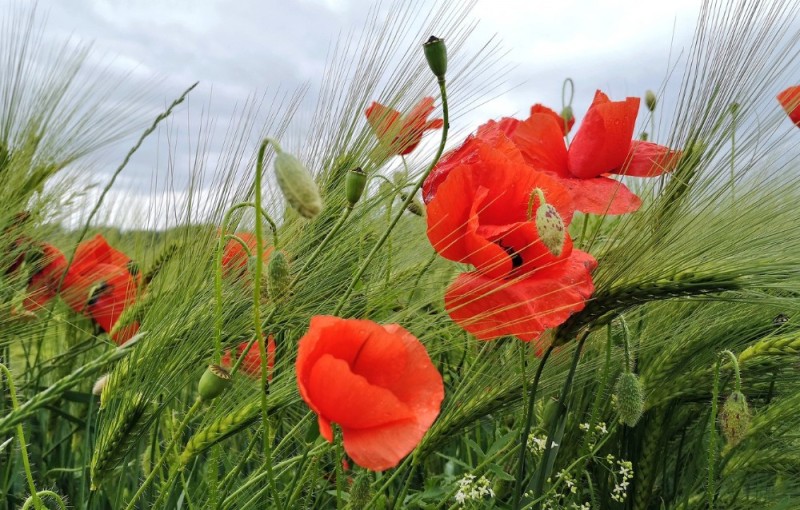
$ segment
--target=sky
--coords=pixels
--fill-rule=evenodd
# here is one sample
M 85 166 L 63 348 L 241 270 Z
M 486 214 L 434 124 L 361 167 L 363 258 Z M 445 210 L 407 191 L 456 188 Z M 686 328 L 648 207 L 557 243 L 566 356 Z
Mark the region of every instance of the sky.
M 38 0 L 38 10 L 45 25 L 43 44 L 58 46 L 70 39 L 92 43 L 93 51 L 86 66 L 106 66 L 127 76 L 128 85 L 143 91 L 140 101 L 143 119 L 152 118 L 194 81 L 200 82 L 188 105 L 152 140 L 148 140 L 116 182 L 113 192 L 132 201 L 127 213 L 148 207 L 165 190 L 154 187 L 154 175 L 169 169 L 175 176 L 171 197 L 179 196 L 193 168 L 192 157 L 198 147 L 169 140 L 170 133 L 191 132 L 204 122 L 210 132 L 204 150 L 212 154 L 219 151 L 232 111 L 258 91 L 290 90 L 307 84 L 309 91 L 299 113 L 312 110 L 330 46 L 343 33 L 360 30 L 373 3 L 362 0 L 174 0 L 170 2 L 91 0 Z M 469 16 L 478 23 L 467 43 L 466 51 L 477 51 L 493 36 L 502 42 L 502 61 L 510 67 L 503 81 L 508 88 L 459 119 L 459 129 L 468 133 L 487 119 L 524 114 L 535 101 L 560 109 L 562 81 L 569 76 L 575 82 L 574 110 L 580 118 L 598 87 L 618 99 L 629 95 L 642 96 L 647 89 L 660 90 L 669 71 L 690 43 L 698 8 L 697 0 L 656 1 L 648 0 L 615 0 L 600 2 L 588 0 L 477 0 Z M 104 185 L 133 140 L 105 151 L 99 158 L 92 179 Z M 0 12 L 4 17 L 21 0 L 0 0 Z M 127 216 L 105 218 L 120 224 L 133 221 Z M 392 12 L 393 2 L 383 2 L 382 12 Z M 400 42 L 411 46 L 421 43 L 413 40 Z

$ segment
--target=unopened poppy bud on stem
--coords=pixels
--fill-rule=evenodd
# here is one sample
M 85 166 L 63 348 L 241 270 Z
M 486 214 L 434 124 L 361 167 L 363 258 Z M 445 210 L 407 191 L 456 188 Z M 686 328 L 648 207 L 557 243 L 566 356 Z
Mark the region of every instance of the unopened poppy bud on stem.
M 430 68 L 436 77 L 440 80 L 444 79 L 447 69 L 447 57 L 445 41 L 432 35 L 423 45 L 423 47 L 426 59 Z
M 290 280 L 290 269 L 288 261 L 284 253 L 280 250 L 276 250 L 271 254 L 267 268 L 267 278 L 269 296 L 274 300 L 280 299 L 287 294 Z
M 558 256 L 562 253 L 565 241 L 566 234 L 563 219 L 554 206 L 546 202 L 543 191 L 539 188 L 535 188 L 531 196 L 529 209 L 531 208 L 535 197 L 539 199 L 539 205 L 536 211 L 535 220 L 538 234 L 542 242 L 554 256 Z
M 289 205 L 302 216 L 309 219 L 313 218 L 322 210 L 322 201 L 318 187 L 312 176 L 299 159 L 291 154 L 284 152 L 276 141 L 268 139 L 276 152 L 274 167 L 278 184 Z
M 571 106 L 567 105 L 562 110 L 560 115 L 564 122 L 565 126 L 569 127 L 574 118 L 573 110 L 572 110 Z
M 749 427 L 751 416 L 749 406 L 743 393 L 739 391 L 735 391 L 728 396 L 722 407 L 719 417 L 719 421 L 723 434 L 728 442 L 733 446 L 739 443 L 746 435 Z
M 350 170 L 347 175 L 346 182 L 346 198 L 351 206 L 356 204 L 360 199 L 366 186 L 367 178 L 366 174 L 359 166 Z
M 645 104 L 649 111 L 652 112 L 656 109 L 657 103 L 657 99 L 656 95 L 653 91 L 648 89 L 645 94 Z
M 641 381 L 636 374 L 627 371 L 620 375 L 616 385 L 614 395 L 616 398 L 620 421 L 630 427 L 634 427 L 643 414 L 644 402 L 644 395 Z
M 214 399 L 225 391 L 231 383 L 231 378 L 230 373 L 219 365 L 209 365 L 199 381 L 198 390 L 201 399 L 206 401 Z

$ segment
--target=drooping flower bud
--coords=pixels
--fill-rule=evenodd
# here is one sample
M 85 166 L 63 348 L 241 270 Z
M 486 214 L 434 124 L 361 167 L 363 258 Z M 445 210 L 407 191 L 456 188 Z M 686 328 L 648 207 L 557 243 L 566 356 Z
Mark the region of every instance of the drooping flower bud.
M 544 194 L 541 189 L 537 188 L 533 191 L 539 199 L 540 203 L 536 211 L 535 221 L 539 237 L 543 243 L 554 256 L 560 256 L 563 250 L 566 235 L 566 231 L 563 220 L 556 208 L 545 201 Z
M 362 510 L 368 508 L 368 505 L 372 498 L 373 492 L 371 489 L 371 475 L 369 471 L 363 469 L 356 477 L 350 490 L 349 495 L 350 496 L 348 508 L 352 508 L 354 510 Z
M 640 140 L 643 141 L 648 141 L 649 136 L 648 132 L 644 131 L 643 131 L 640 136 Z
M 654 112 L 656 108 L 657 104 L 657 99 L 656 95 L 653 91 L 648 89 L 645 93 L 645 104 L 647 108 L 650 112 Z
M 415 197 L 409 203 L 406 209 L 409 212 L 417 216 L 423 217 L 425 216 L 425 212 L 424 208 Z M 400 194 L 401 200 L 406 201 L 408 197 L 408 193 L 401 192 Z
M 558 415 L 559 403 L 558 399 L 550 398 L 542 411 L 542 424 L 543 428 L 548 429 L 552 423 Z
M 366 174 L 359 166 L 348 171 L 346 182 L 346 197 L 350 205 L 355 205 L 360 199 L 366 186 L 367 178 Z
M 231 383 L 231 377 L 229 372 L 219 365 L 209 365 L 201 377 L 198 386 L 198 391 L 201 399 L 206 401 L 214 399 L 225 391 Z
M 719 421 L 722 432 L 729 444 L 733 446 L 739 443 L 746 435 L 749 427 L 751 416 L 749 406 L 744 395 L 738 391 L 734 391 L 728 397 L 723 405 L 719 415 Z
M 304 217 L 310 219 L 316 216 L 322 210 L 322 201 L 318 187 L 312 176 L 298 158 L 283 151 L 278 144 L 273 141 L 273 145 L 276 151 L 274 166 L 278 184 L 289 205 Z
M 562 110 L 560 115 L 564 121 L 565 125 L 569 126 L 574 119 L 574 115 L 571 106 L 567 105 Z
M 644 398 L 642 385 L 640 380 L 636 374 L 627 371 L 620 375 L 615 388 L 615 394 L 620 421 L 630 427 L 634 427 L 642 415 L 644 406 Z
M 269 295 L 273 300 L 278 300 L 286 295 L 290 281 L 290 267 L 287 259 L 284 253 L 279 250 L 274 250 L 270 257 L 267 267 L 267 283 Z
M 432 36 L 423 45 L 423 47 L 426 59 L 430 68 L 436 77 L 441 80 L 444 79 L 447 69 L 447 58 L 446 47 L 443 39 Z

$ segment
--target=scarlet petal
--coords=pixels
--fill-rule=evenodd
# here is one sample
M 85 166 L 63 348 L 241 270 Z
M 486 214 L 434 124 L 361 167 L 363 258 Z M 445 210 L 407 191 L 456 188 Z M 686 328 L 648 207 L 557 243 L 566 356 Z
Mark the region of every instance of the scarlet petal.
M 800 85 L 796 85 L 788 88 L 779 93 L 777 97 L 778 100 L 792 121 L 796 126 L 800 127 Z
M 560 180 L 561 184 L 570 191 L 575 209 L 586 213 L 615 215 L 635 212 L 641 205 L 641 199 L 633 193 L 621 182 L 605 177 L 598 177 L 588 179 L 566 178 Z
M 674 151 L 667 147 L 650 142 L 636 140 L 631 142 L 628 156 L 624 164 L 619 168 L 612 171 L 612 173 L 630 176 L 645 177 L 651 177 L 660 175 L 664 173 L 671 172 L 677 165 L 683 152 L 675 150 Z
M 537 170 L 553 173 L 560 176 L 570 175 L 567 169 L 567 151 L 563 136 L 563 131 L 556 120 L 550 115 L 541 113 L 534 113 L 527 119 L 519 123 L 511 138 L 521 152 L 527 163 Z
M 27 295 L 23 303 L 23 307 L 29 311 L 35 311 L 42 307 L 52 299 L 56 297 L 56 292 L 60 283 L 67 265 L 67 261 L 62 252 L 55 247 L 47 243 L 42 243 L 41 247 L 43 254 L 42 259 L 38 262 L 39 270 L 32 275 L 27 290 Z
M 400 420 L 413 419 L 413 414 L 409 408 L 388 390 L 372 384 L 364 377 L 353 373 L 345 361 L 326 354 L 319 358 L 312 369 L 308 382 L 309 394 L 319 409 L 321 414 L 331 421 L 339 424 L 344 428 L 365 428 L 376 427 Z
M 404 420 L 384 427 L 364 429 L 343 429 L 343 442 L 345 450 L 350 457 L 359 465 L 374 471 L 382 471 L 397 466 L 401 460 L 413 450 L 423 437 L 430 425 L 424 426 L 412 420 Z M 374 446 L 381 445 L 380 449 Z
M 501 280 L 489 278 L 477 272 L 461 274 L 448 288 L 445 295 L 445 305 L 452 319 L 478 339 L 489 340 L 512 334 L 525 341 L 535 340 L 547 329 L 560 325 L 573 313 L 581 310 L 594 289 L 590 274 L 595 259 L 583 252 L 574 249 L 570 258 L 554 264 L 525 278 L 513 280 Z
M 368 122 L 376 134 L 380 137 L 387 133 L 399 119 L 401 115 L 398 111 L 383 105 L 377 102 L 373 102 L 367 109 L 365 113 Z
M 573 140 L 568 150 L 568 167 L 571 174 L 578 178 L 591 178 L 621 167 L 627 157 L 639 107 L 639 99 L 630 97 L 623 101 L 610 101 L 602 92 L 597 91 L 595 98 Z
M 573 126 L 575 121 L 574 117 L 572 117 L 567 121 L 559 114 L 553 110 L 541 104 L 536 103 L 530 109 L 530 115 L 539 114 L 544 114 L 554 119 L 558 124 L 562 131 L 562 135 L 566 136 L 570 131 Z
M 110 333 L 126 308 L 134 303 L 136 296 L 136 284 L 133 278 L 126 269 L 101 263 L 98 267 L 98 273 L 102 274 L 102 281 L 106 286 L 105 290 L 101 291 L 98 296 L 94 297 L 94 303 L 87 303 L 86 310 L 93 320 L 99 324 L 105 332 Z M 130 333 L 130 329 L 118 338 L 128 340 L 124 336 Z

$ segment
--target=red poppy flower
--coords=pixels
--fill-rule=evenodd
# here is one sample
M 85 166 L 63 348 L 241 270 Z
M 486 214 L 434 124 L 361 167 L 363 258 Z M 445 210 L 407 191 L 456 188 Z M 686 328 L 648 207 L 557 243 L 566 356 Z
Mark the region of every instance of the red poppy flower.
M 439 129 L 443 126 L 443 119 L 428 120 L 428 116 L 434 111 L 434 99 L 430 97 L 423 97 L 412 109 L 405 117 L 399 112 L 374 101 L 365 112 L 368 122 L 382 145 L 387 146 L 386 155 L 406 155 L 412 152 L 420 142 L 425 131 Z
M 67 266 L 67 260 L 63 253 L 55 247 L 47 243 L 41 243 L 39 247 L 41 251 L 41 257 L 34 263 L 35 271 L 30 277 L 27 289 L 27 295 L 23 303 L 24 308 L 29 311 L 36 311 L 56 296 L 57 290 Z
M 553 110 L 541 104 L 537 103 L 532 106 L 530 110 L 530 115 L 539 114 L 544 114 L 549 116 L 558 122 L 564 136 L 566 136 L 571 130 L 575 122 L 574 116 L 572 116 L 567 120 Z
M 245 373 L 255 378 L 261 378 L 261 358 L 258 343 L 254 342 L 240 365 L 240 370 Z M 266 348 L 267 354 L 268 381 L 272 381 L 272 373 L 275 363 L 275 357 L 276 345 L 273 336 L 269 334 Z M 228 368 L 233 365 L 230 351 L 226 351 L 221 359 L 221 366 Z M 248 342 L 242 342 L 237 348 L 237 359 L 241 356 L 247 346 Z
M 398 325 L 383 326 L 367 320 L 348 319 L 326 316 L 314 316 L 307 334 L 299 341 L 296 369 L 300 395 L 318 417 L 320 432 L 330 443 L 333 439 L 331 422 L 341 426 L 344 449 L 356 464 L 372 470 L 381 471 L 396 466 L 400 460 L 413 450 L 437 417 L 444 394 L 442 378 L 431 361 L 423 345 L 410 333 Z
M 452 320 L 481 340 L 489 340 L 508 335 L 513 335 L 524 341 L 537 340 L 545 330 L 562 324 L 572 314 L 583 309 L 594 288 L 590 272 L 597 266 L 593 256 L 578 250 L 573 250 L 569 258 L 560 260 L 517 278 L 502 279 L 492 278 L 479 272 L 460 274 L 445 292 L 445 306 Z
M 223 274 L 226 276 L 241 276 L 248 265 L 248 257 L 247 253 L 241 244 L 237 241 L 233 239 L 229 239 L 223 249 L 222 260 Z M 251 252 L 255 251 L 257 244 L 257 240 L 255 235 L 247 232 L 238 232 L 234 234 L 245 242 Z M 267 261 L 272 250 L 272 246 L 268 246 L 263 253 L 263 260 Z
M 501 149 L 496 149 L 476 138 L 470 142 L 473 149 L 469 156 L 449 171 L 446 180 L 440 184 L 428 206 L 427 231 L 429 239 L 435 250 L 445 258 L 474 265 L 476 269 L 491 278 L 505 278 L 513 271 L 525 272 L 568 256 L 572 248 L 571 239 L 566 235 L 562 253 L 556 258 L 540 239 L 534 218 L 528 217 L 532 191 L 537 188 L 543 191 L 546 201 L 560 213 L 566 228 L 573 217 L 570 195 L 556 180 L 520 162 Z
M 95 268 L 93 274 L 99 278 L 88 291 L 88 295 L 83 312 L 90 317 L 107 333 L 111 333 L 124 310 L 129 306 L 133 304 L 136 298 L 137 285 L 133 277 L 127 269 L 109 264 L 98 264 Z M 121 345 L 133 336 L 138 330 L 138 323 L 133 323 L 114 333 L 113 339 L 116 343 Z
M 800 127 L 800 85 L 796 85 L 788 88 L 778 94 L 777 98 L 780 103 L 790 118 L 795 124 L 796 126 Z

